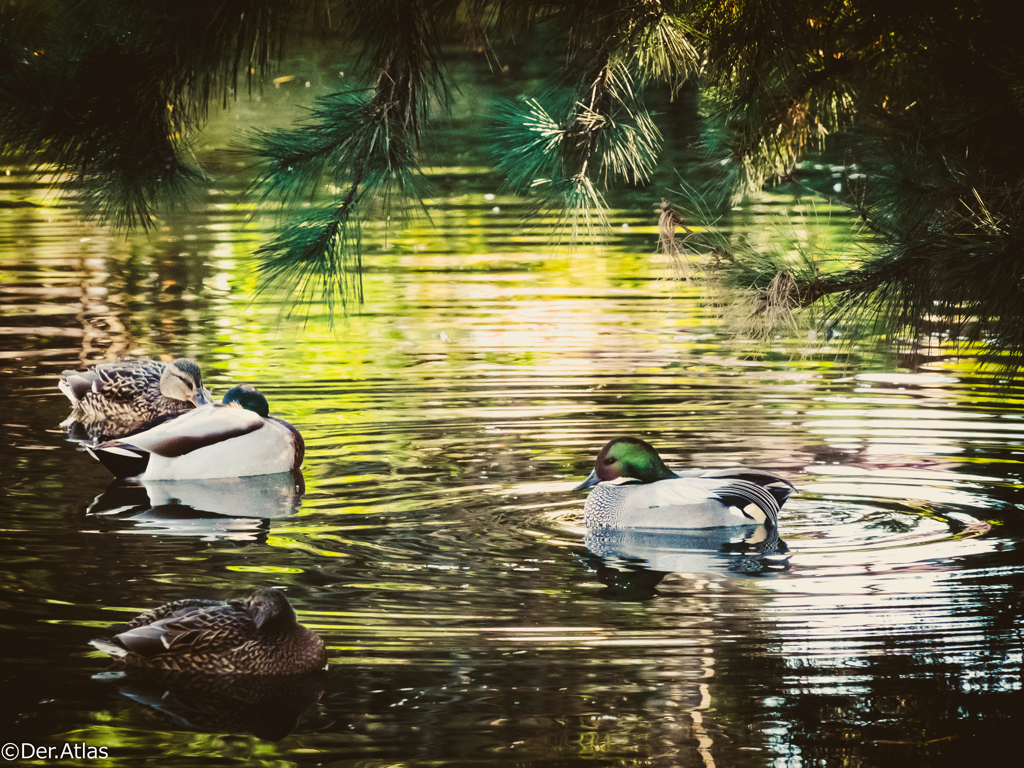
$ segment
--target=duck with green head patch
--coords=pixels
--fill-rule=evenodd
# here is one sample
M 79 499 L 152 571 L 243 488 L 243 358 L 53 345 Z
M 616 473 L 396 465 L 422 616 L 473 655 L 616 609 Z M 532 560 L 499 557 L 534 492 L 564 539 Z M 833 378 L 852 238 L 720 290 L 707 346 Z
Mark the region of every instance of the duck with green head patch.
M 287 422 L 269 415 L 269 404 L 256 387 L 247 384 L 234 387 L 225 395 L 222 404 L 197 408 L 149 430 L 86 449 L 118 477 L 139 476 L 143 481 L 207 479 L 271 474 L 300 469 L 304 456 L 304 442 L 298 430 Z
M 619 437 L 607 443 L 598 455 L 594 471 L 574 490 L 592 489 L 584 506 L 584 523 L 588 528 L 636 528 L 691 529 L 765 524 L 777 528 L 779 510 L 793 489 L 792 483 L 777 475 L 760 469 L 738 468 L 674 472 L 667 467 L 655 449 L 645 441 L 634 437 Z
M 117 633 L 110 639 L 91 641 L 93 645 L 127 667 L 156 669 L 182 673 L 211 674 L 278 675 L 301 674 L 323 669 L 328 661 L 324 644 L 316 634 L 299 624 L 294 610 L 283 593 L 276 589 L 260 589 L 244 600 L 221 601 L 189 599 L 174 601 L 142 614 L 123 625 L 112 627 Z

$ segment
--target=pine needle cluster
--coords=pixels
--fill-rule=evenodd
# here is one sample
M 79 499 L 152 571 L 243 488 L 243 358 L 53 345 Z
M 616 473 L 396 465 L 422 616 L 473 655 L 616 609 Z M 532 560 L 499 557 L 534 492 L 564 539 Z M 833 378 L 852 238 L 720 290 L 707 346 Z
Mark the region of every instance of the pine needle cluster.
M 362 48 L 359 64 L 365 78 L 376 78 L 371 89 L 333 94 L 320 100 L 305 124 L 295 129 L 256 133 L 253 144 L 262 169 L 252 188 L 260 199 L 284 204 L 287 216 L 275 239 L 257 251 L 264 289 L 280 284 L 309 298 L 318 297 L 330 307 L 361 301 L 360 273 L 361 263 L 360 218 L 368 207 L 376 207 L 384 220 L 420 198 L 423 185 L 417 155 L 423 131 L 435 108 L 443 113 L 450 107 L 452 92 L 441 58 L 440 45 L 459 5 L 451 0 L 372 0 L 349 6 L 343 24 Z M 337 190 L 329 203 L 319 205 L 311 214 L 296 215 L 295 205 L 316 196 L 325 186 Z
M 506 106 L 499 117 L 500 128 L 495 147 L 496 166 L 514 192 L 534 194 L 538 209 L 551 208 L 559 213 L 558 232 L 567 231 L 573 243 L 583 234 L 594 235 L 606 222 L 603 190 L 616 182 L 647 184 L 657 163 L 663 138 L 642 100 L 643 85 L 655 81 L 666 83 L 674 94 L 697 67 L 698 54 L 690 39 L 691 32 L 672 2 L 565 3 L 554 20 L 559 29 L 554 38 L 569 41 L 568 63 L 562 76 L 550 82 L 544 93 Z
M 746 295 L 752 318 L 769 330 L 808 306 L 823 307 L 834 320 L 869 319 L 888 336 L 912 338 L 925 332 L 985 345 L 1010 368 L 1024 366 L 1024 257 L 1020 248 L 1024 186 L 1024 55 L 1013 5 L 993 0 L 926 3 L 913 0 L 527 0 L 368 0 L 327 4 L 317 0 L 182 0 L 167 4 L 146 0 L 14 0 L 0 5 L 0 154 L 68 176 L 85 214 L 121 227 L 150 226 L 157 209 L 186 201 L 204 177 L 189 159 L 189 140 L 213 104 L 225 104 L 242 86 L 258 87 L 292 23 L 309 18 L 318 33 L 345 35 L 360 51 L 357 88 L 321 98 L 306 120 L 288 130 L 252 134 L 259 171 L 251 192 L 264 207 L 280 207 L 282 220 L 274 238 L 257 252 L 263 287 L 284 286 L 297 306 L 311 299 L 344 306 L 360 300 L 361 226 L 368 215 L 386 221 L 422 200 L 421 146 L 436 120 L 448 114 L 455 86 L 444 66 L 445 47 L 456 42 L 489 52 L 543 31 L 565 62 L 542 89 L 503 106 L 495 141 L 495 164 L 513 190 L 531 196 L 539 210 L 556 210 L 560 232 L 574 240 L 602 230 L 610 186 L 649 183 L 660 162 L 662 136 L 644 96 L 656 88 L 673 97 L 686 82 L 699 89 L 706 167 L 698 173 L 712 181 L 697 194 L 708 212 L 770 184 L 791 182 L 797 164 L 818 148 L 842 155 L 847 172 L 841 196 L 874 235 L 874 252 L 856 261 L 778 258 L 728 241 L 709 245 L 678 206 L 662 210 L 661 249 L 682 266 L 687 248 L 701 246 L 717 279 Z
M 188 160 L 188 135 L 201 125 L 214 98 L 225 102 L 243 80 L 251 85 L 253 74 L 262 72 L 277 52 L 291 9 L 288 3 L 271 0 L 227 0 L 213 4 L 199 0 L 181 0 L 173 4 L 131 0 L 108 2 L 84 0 L 46 0 L 27 4 L 13 2 L 0 5 L 0 153 L 71 176 L 70 188 L 78 190 L 84 214 L 121 228 L 150 226 L 156 210 L 186 201 L 203 175 Z
M 777 307 L 821 307 L 832 321 L 862 327 L 910 343 L 926 334 L 963 344 L 984 340 L 1000 363 L 1012 370 L 1024 366 L 1024 303 L 1018 298 L 1024 279 L 1024 256 L 1020 249 L 1024 159 L 1018 139 L 1024 126 L 1024 54 L 1007 5 L 991 2 L 942 3 L 807 0 L 784 4 L 768 4 L 751 0 L 723 0 L 698 4 L 692 21 L 707 41 L 707 62 L 701 74 L 706 152 L 719 177 L 700 194 L 709 206 L 759 190 L 767 182 L 790 182 L 795 165 L 813 149 L 842 150 L 847 170 L 843 194 L 834 201 L 848 204 L 874 234 L 874 252 L 853 265 L 823 273 L 796 269 L 782 261 L 754 281 L 763 300 L 760 315 L 769 327 Z M 742 264 L 726 264 L 718 276 L 725 283 L 751 285 L 749 272 Z M 787 290 L 768 297 L 768 285 L 778 276 Z
M 685 208 L 663 201 L 659 225 L 659 249 L 679 277 L 697 279 L 708 291 L 711 305 L 719 308 L 726 321 L 740 338 L 766 342 L 781 336 L 792 338 L 821 333 L 827 339 L 836 322 L 834 317 L 804 311 L 822 297 L 822 286 L 835 275 L 859 266 L 859 261 L 845 243 L 827 243 L 824 222 L 812 211 L 811 218 L 799 223 L 786 220 L 769 227 L 770 232 L 758 232 L 758 239 L 742 227 L 727 234 L 708 201 L 701 198 L 696 189 L 684 183 Z

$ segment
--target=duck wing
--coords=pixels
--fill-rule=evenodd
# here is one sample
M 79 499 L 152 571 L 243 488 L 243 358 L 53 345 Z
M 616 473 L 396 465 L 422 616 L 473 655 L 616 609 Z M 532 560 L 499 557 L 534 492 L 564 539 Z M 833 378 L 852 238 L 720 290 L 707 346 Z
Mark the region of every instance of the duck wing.
M 714 478 L 742 480 L 756 484 L 766 489 L 774 498 L 780 508 L 796 488 L 788 479 L 769 471 L 753 468 L 739 467 L 704 470 L 689 470 L 678 472 L 679 477 L 690 478 Z
M 158 426 L 117 441 L 153 454 L 169 458 L 179 457 L 199 449 L 235 438 L 263 428 L 267 422 L 263 417 L 251 411 L 236 407 L 214 405 L 196 408 Z M 99 448 L 113 447 L 117 444 L 103 444 Z
M 132 653 L 145 657 L 150 657 L 163 654 L 197 654 L 223 652 L 237 647 L 253 639 L 258 631 L 255 623 L 241 602 L 229 602 L 203 606 L 190 606 L 174 611 L 169 616 L 129 629 L 114 636 L 113 643 Z
M 745 516 L 758 523 L 762 522 L 770 527 L 776 527 L 780 506 L 772 492 L 757 483 L 737 478 L 686 477 L 662 481 L 638 487 L 644 495 L 644 502 L 649 509 L 664 507 L 686 507 L 697 508 L 709 501 L 716 501 L 741 510 Z M 763 520 L 751 514 L 746 510 L 752 505 L 760 510 Z
M 150 390 L 159 391 L 159 383 L 165 364 L 160 362 L 148 360 L 137 360 L 112 363 L 101 363 L 86 371 L 63 370 L 63 391 L 79 400 L 91 393 L 100 395 L 106 399 L 122 402 L 131 402 Z
M 756 483 L 741 479 L 730 479 L 724 482 L 720 482 L 714 489 L 712 493 L 725 503 L 736 507 L 744 512 L 750 518 L 756 520 L 756 517 L 746 511 L 751 504 L 761 511 L 765 518 L 762 522 L 772 528 L 777 527 L 780 505 L 773 494 L 767 489 Z
M 165 604 L 141 614 L 125 624 L 110 626 L 110 631 L 121 632 L 127 629 L 148 625 L 163 619 L 184 616 L 191 612 L 199 611 L 231 604 L 242 605 L 242 601 L 229 601 L 194 599 L 182 599 Z

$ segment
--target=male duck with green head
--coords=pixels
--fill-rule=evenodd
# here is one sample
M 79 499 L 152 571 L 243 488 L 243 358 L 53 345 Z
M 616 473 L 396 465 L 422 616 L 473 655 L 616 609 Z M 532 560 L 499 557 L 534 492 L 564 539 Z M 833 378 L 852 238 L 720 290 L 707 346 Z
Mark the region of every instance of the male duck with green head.
M 270 416 L 267 400 L 254 386 L 246 384 L 235 387 L 225 394 L 222 404 L 201 406 L 146 431 L 95 446 L 87 446 L 86 450 L 105 465 L 117 477 L 138 476 L 142 481 L 211 479 L 272 474 L 300 469 L 304 455 L 304 442 L 298 430 L 286 421 Z
M 779 510 L 794 488 L 787 480 L 764 470 L 741 468 L 710 470 L 692 470 L 676 473 L 669 469 L 653 447 L 638 437 L 619 437 L 607 443 L 598 455 L 594 470 L 576 490 L 592 489 L 584 506 L 584 523 L 589 528 L 614 528 L 691 529 L 765 524 L 777 528 Z

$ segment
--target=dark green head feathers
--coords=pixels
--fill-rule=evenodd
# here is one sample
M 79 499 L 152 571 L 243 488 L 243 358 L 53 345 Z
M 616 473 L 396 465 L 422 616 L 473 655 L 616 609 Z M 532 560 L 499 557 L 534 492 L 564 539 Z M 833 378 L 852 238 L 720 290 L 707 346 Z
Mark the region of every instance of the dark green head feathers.
M 633 437 L 620 437 L 612 440 L 605 445 L 598 455 L 594 469 L 578 490 L 591 487 L 599 482 L 615 480 L 621 478 L 634 479 L 645 484 L 678 477 L 665 464 L 654 448 L 643 440 Z
M 264 418 L 269 418 L 269 404 L 265 397 L 254 385 L 244 384 L 233 388 L 226 393 L 223 398 L 223 405 L 236 405 L 258 414 Z

